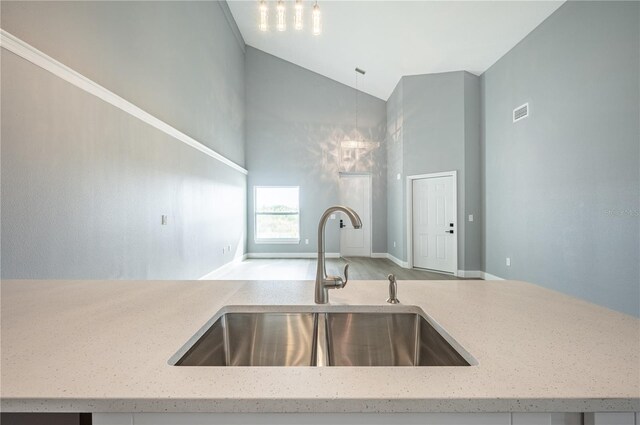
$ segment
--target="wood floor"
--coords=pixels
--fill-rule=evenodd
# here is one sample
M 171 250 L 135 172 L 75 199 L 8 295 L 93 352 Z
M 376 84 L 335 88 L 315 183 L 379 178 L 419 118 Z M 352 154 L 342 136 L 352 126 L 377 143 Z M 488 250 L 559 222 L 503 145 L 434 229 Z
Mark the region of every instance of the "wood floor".
M 314 280 L 316 273 L 316 258 L 312 259 L 249 259 L 224 269 L 206 279 L 225 280 Z M 405 269 L 386 259 L 375 258 L 351 257 L 352 258 L 327 259 L 326 264 L 327 273 L 331 275 L 343 275 L 342 271 L 346 263 L 350 263 L 349 278 L 355 280 L 385 280 L 389 274 L 394 274 L 398 280 L 457 280 L 455 276 L 415 269 Z

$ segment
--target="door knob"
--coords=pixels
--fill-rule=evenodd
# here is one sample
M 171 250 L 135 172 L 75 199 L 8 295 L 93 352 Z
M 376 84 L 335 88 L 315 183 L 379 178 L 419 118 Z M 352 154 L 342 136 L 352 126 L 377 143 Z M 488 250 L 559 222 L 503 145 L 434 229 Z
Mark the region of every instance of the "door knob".
M 447 230 L 449 231 L 445 231 L 445 233 L 448 233 L 453 234 L 454 232 L 454 230 Z

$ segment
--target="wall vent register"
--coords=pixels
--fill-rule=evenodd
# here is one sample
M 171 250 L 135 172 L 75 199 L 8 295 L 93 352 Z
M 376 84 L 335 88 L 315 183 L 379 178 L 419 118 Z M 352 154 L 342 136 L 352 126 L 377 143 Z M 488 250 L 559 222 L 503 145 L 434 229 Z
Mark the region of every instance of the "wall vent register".
M 514 123 L 525 118 L 529 116 L 529 105 L 530 104 L 526 103 L 518 107 L 513 110 L 513 121 Z

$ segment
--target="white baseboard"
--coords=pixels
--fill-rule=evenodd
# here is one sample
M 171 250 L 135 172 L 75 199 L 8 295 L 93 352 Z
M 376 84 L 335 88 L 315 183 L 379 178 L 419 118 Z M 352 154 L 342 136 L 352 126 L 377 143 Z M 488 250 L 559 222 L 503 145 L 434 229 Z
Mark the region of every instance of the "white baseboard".
M 457 275 L 459 277 L 466 278 L 470 278 L 483 279 L 483 272 L 478 270 L 474 271 L 460 270 L 458 270 Z
M 401 267 L 405 268 L 409 268 L 408 266 L 408 262 L 406 261 L 401 260 L 389 253 L 387 253 L 387 257 L 385 257 Z
M 487 280 L 504 280 L 503 278 L 496 276 L 486 272 L 482 272 L 482 279 Z
M 247 254 L 243 254 L 236 257 L 232 260 L 225 264 L 212 271 L 201 277 L 197 280 L 212 280 L 213 277 L 219 273 L 224 271 L 229 268 L 247 259 Z
M 313 259 L 317 258 L 317 253 L 314 252 L 310 253 L 251 253 L 247 254 L 248 258 L 255 259 Z M 325 258 L 340 258 L 340 253 L 325 253 Z
M 317 253 L 313 252 L 311 253 L 249 253 L 238 256 L 231 261 L 199 278 L 199 280 L 209 280 L 213 278 L 221 272 L 247 259 L 313 259 L 317 258 Z M 504 279 L 486 272 L 475 270 L 468 271 L 464 270 L 457 270 L 457 277 L 499 281 Z M 370 258 L 385 258 L 404 268 L 408 268 L 408 261 L 403 261 L 388 253 L 372 253 Z M 326 253 L 325 258 L 340 258 L 340 253 Z

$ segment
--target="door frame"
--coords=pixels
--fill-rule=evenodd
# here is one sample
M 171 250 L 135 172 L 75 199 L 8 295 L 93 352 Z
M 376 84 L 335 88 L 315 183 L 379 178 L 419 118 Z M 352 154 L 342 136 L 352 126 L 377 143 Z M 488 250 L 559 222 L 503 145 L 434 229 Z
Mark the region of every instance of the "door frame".
M 371 258 L 373 250 L 373 182 L 371 173 L 347 172 L 339 172 L 339 178 L 362 177 L 367 177 L 369 181 L 369 216 L 370 220 L 369 233 L 370 248 L 368 257 Z M 341 241 L 341 232 L 339 235 L 339 244 L 340 246 L 339 253 L 342 258 Z
M 453 243 L 454 257 L 454 272 L 452 273 L 442 271 L 432 270 L 435 272 L 450 275 L 458 276 L 458 238 L 460 234 L 458 224 L 458 214 L 457 197 L 458 193 L 457 180 L 457 170 L 443 172 L 406 176 L 406 217 L 407 223 L 406 227 L 407 231 L 406 237 L 407 245 L 407 268 L 414 269 L 413 248 L 413 181 L 416 180 L 440 177 L 453 177 L 453 183 L 454 192 L 453 201 L 453 206 L 455 211 L 454 218 L 454 227 L 456 236 Z

